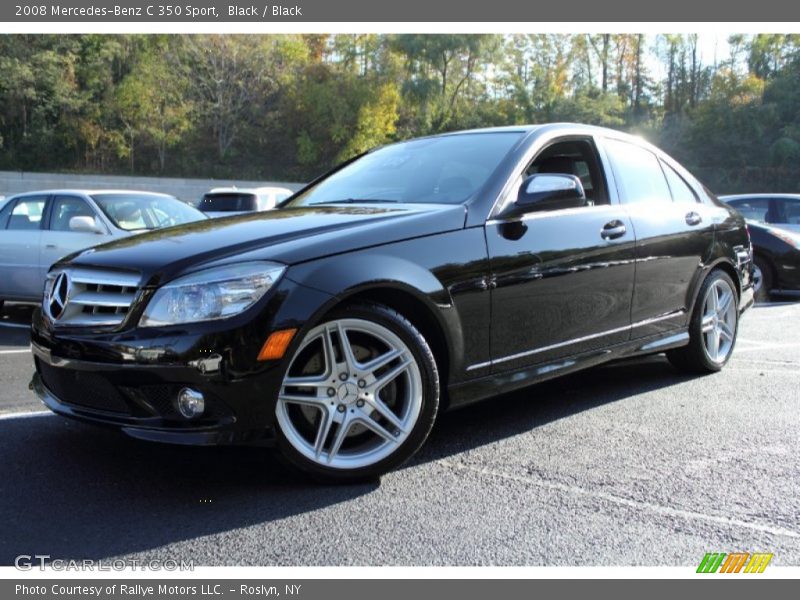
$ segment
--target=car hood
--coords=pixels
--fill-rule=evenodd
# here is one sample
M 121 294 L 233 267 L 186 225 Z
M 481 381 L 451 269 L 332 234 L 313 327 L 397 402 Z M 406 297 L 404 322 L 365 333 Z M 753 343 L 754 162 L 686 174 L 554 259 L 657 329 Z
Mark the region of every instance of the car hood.
M 114 241 L 88 249 L 64 259 L 72 265 L 141 272 L 145 285 L 158 285 L 179 275 L 214 263 L 234 260 L 271 260 L 290 265 L 330 255 L 464 228 L 466 208 L 461 205 L 432 205 L 414 204 L 360 205 L 332 205 L 274 210 L 199 221 L 184 225 L 156 230 Z

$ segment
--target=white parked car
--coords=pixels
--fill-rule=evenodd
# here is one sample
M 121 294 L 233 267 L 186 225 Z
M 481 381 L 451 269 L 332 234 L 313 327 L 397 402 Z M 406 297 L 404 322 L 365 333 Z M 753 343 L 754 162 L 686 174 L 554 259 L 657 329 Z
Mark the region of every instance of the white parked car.
M 52 264 L 70 253 L 142 231 L 207 219 L 203 213 L 172 196 L 147 192 L 100 190 L 94 191 L 69 189 L 30 192 L 12 196 L 0 203 L 0 309 L 4 301 L 40 302 L 46 274 Z
M 294 192 L 286 188 L 276 187 L 242 188 L 229 187 L 225 188 L 215 188 L 204 194 L 198 205 L 199 209 L 211 217 L 229 216 L 237 214 L 275 209 L 276 205 L 291 196 Z

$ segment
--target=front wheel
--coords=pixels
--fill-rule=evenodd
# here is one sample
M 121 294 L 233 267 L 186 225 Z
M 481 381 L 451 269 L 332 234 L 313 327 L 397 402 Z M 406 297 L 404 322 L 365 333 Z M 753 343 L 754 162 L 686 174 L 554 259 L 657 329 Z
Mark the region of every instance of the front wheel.
M 399 465 L 415 453 L 428 436 L 438 410 L 439 384 L 436 363 L 427 342 L 415 327 L 399 313 L 382 305 L 363 304 L 332 313 L 327 320 L 309 331 L 294 354 L 284 377 L 276 406 L 277 438 L 280 451 L 291 463 L 319 479 L 335 482 L 352 482 L 375 478 Z
M 707 373 L 719 371 L 728 361 L 733 351 L 738 331 L 738 296 L 732 279 L 723 271 L 713 270 L 702 284 L 689 325 L 690 341 L 688 345 L 667 352 L 667 357 L 674 366 L 681 370 L 694 373 Z

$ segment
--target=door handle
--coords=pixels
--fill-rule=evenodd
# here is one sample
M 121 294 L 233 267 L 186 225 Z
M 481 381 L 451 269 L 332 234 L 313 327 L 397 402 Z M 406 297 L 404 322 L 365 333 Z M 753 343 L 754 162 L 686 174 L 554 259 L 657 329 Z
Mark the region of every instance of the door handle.
M 692 211 L 685 215 L 685 220 L 688 225 L 693 226 L 700 224 L 702 221 L 701 215 L 696 212 Z
M 47 244 L 46 243 L 45 248 L 49 249 L 53 249 L 57 247 L 55 244 Z
M 615 239 L 623 236 L 626 232 L 626 227 L 620 220 L 614 220 L 605 224 L 600 234 L 602 238 L 606 240 Z

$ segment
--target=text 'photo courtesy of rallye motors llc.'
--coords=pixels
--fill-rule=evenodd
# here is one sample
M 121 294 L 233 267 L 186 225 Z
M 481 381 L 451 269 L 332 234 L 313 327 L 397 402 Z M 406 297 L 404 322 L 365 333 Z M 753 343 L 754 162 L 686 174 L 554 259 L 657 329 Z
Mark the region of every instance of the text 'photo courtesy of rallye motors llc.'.
M 613 360 L 662 352 L 680 370 L 698 375 L 723 369 L 735 348 L 740 314 L 753 304 L 752 249 L 743 217 L 712 194 L 675 160 L 638 138 L 598 127 L 559 123 L 462 131 L 388 144 L 350 160 L 283 201 L 276 210 L 194 222 L 147 232 L 73 254 L 49 269 L 42 305 L 34 314 L 31 341 L 36 368 L 31 387 L 48 408 L 63 416 L 114 427 L 138 439 L 185 444 L 275 444 L 289 463 L 321 480 L 346 482 L 373 478 L 399 466 L 419 449 L 442 411 Z

